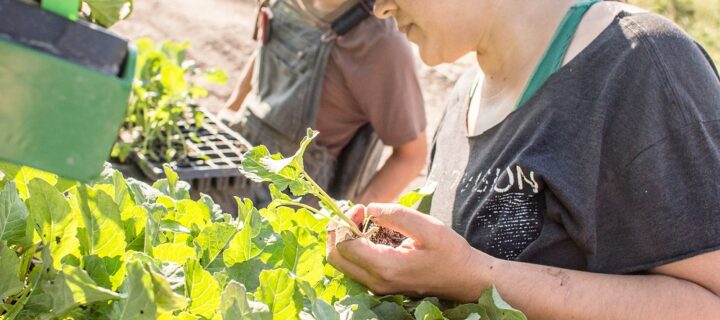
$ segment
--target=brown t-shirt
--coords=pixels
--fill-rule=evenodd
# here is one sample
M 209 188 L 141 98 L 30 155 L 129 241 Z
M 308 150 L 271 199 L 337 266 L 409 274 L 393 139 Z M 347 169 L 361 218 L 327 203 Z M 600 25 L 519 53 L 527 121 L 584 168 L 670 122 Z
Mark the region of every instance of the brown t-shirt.
M 415 140 L 425 130 L 426 124 L 423 98 L 415 70 L 413 54 L 405 37 L 397 30 L 396 23 L 393 19 L 380 20 L 373 17 L 367 19 L 344 36 L 335 40 L 326 68 L 317 118 L 313 128 L 321 132 L 316 140 L 319 145 L 326 147 L 331 155 L 337 157 L 359 128 L 369 122 L 385 145 L 396 146 Z M 342 6 L 331 12 L 324 13 L 314 8 L 311 0 L 281 0 L 297 10 L 304 19 L 322 29 L 327 29 L 330 23 L 357 3 L 357 0 L 347 0 Z
M 318 114 L 315 127 L 320 133 L 317 139 L 318 144 L 327 147 L 332 155 L 337 156 L 354 135 L 356 131 L 366 123 L 370 123 L 384 144 L 392 146 L 397 146 L 414 140 L 425 130 L 426 124 L 423 99 L 415 70 L 412 52 L 404 36 L 397 30 L 395 21 L 391 19 L 385 20 L 369 18 L 336 42 L 332 49 L 326 70 Z

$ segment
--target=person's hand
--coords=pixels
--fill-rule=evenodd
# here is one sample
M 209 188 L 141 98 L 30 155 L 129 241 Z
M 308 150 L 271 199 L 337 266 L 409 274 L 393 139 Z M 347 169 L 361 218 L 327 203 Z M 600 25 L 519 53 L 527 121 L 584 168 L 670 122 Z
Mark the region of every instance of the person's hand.
M 409 237 L 397 248 L 375 244 L 364 238 L 341 242 L 336 245 L 334 232 L 328 233 L 328 261 L 339 270 L 365 285 L 376 294 L 402 294 L 412 296 L 435 296 L 456 301 L 476 301 L 480 294 L 489 284 L 483 276 L 493 263 L 494 258 L 471 247 L 466 240 L 435 218 L 398 205 L 384 204 L 370 204 L 367 208 L 360 206 L 353 207 L 348 213 L 356 222 L 362 220 L 363 213 L 370 215 L 372 221 L 381 226 L 398 231 Z

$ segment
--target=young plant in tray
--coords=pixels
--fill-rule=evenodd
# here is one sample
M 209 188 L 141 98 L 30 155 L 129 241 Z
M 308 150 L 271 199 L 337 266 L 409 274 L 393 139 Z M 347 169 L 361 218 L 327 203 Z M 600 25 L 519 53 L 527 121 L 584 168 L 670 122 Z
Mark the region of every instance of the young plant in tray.
M 131 153 L 136 152 L 152 162 L 163 163 L 174 161 L 183 162 L 194 150 L 189 150 L 186 141 L 190 139 L 197 140 L 197 133 L 205 116 L 195 105 L 195 100 L 207 96 L 207 90 L 195 82 L 198 76 L 203 76 L 206 81 L 212 83 L 225 83 L 228 77 L 220 70 L 203 71 L 196 66 L 194 61 L 186 59 L 189 42 L 181 43 L 166 41 L 160 46 L 155 45 L 150 39 L 141 39 L 135 42 L 138 50 L 136 79 L 133 84 L 132 93 L 125 122 L 118 142 L 113 151 L 113 156 L 123 162 Z

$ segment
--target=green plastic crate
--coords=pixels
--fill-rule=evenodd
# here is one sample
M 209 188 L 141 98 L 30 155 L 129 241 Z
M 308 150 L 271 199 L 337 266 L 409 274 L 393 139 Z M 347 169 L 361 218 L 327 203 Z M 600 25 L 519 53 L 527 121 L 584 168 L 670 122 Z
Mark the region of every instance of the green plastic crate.
M 88 182 L 99 174 L 112 149 L 125 115 L 135 70 L 136 52 L 134 48 L 129 48 L 123 71 L 117 76 L 101 72 L 16 43 L 0 39 L 0 118 L 0 159 L 52 172 L 64 177 Z

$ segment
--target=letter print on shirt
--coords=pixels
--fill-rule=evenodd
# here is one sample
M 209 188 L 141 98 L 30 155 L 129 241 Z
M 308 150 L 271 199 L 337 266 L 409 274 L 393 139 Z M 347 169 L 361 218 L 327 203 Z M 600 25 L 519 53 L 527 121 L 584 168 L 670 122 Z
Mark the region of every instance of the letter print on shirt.
M 538 238 L 541 230 L 545 207 L 544 199 L 540 184 L 536 178 L 535 172 L 524 170 L 520 166 L 515 165 L 504 168 L 495 168 L 481 171 L 475 175 L 466 174 L 460 182 L 460 193 L 464 195 L 467 202 L 465 208 L 472 207 L 472 212 L 462 220 L 469 224 L 466 229 L 471 237 L 479 239 L 482 244 L 480 249 L 496 257 L 511 260 L 516 259 L 528 245 Z

